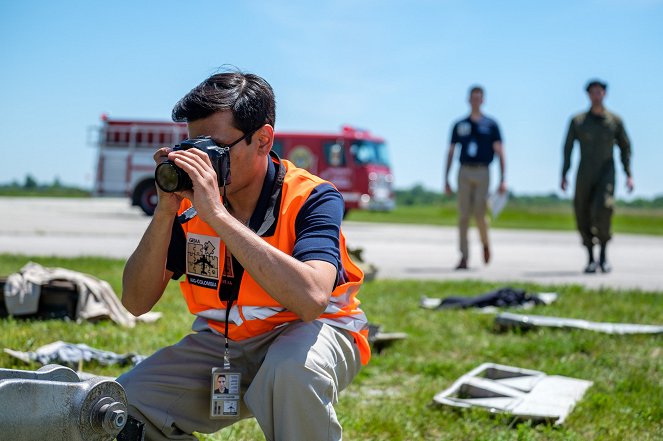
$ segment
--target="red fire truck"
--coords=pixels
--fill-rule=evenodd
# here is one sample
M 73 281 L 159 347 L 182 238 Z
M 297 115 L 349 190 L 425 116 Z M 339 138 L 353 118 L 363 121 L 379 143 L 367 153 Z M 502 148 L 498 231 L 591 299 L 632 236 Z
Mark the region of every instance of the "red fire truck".
M 281 157 L 333 183 L 344 196 L 346 211 L 357 209 L 388 211 L 394 208 L 393 177 L 389 163 L 386 144 L 383 139 L 372 135 L 367 131 L 345 125 L 338 133 L 276 132 L 273 150 Z M 157 147 L 174 145 L 187 137 L 186 124 L 166 121 L 145 121 L 112 119 L 102 115 L 97 143 L 98 151 L 97 169 L 93 193 L 98 196 L 127 196 L 147 214 L 152 214 L 157 202 L 154 174 L 155 164 L 153 160 L 153 154 Z

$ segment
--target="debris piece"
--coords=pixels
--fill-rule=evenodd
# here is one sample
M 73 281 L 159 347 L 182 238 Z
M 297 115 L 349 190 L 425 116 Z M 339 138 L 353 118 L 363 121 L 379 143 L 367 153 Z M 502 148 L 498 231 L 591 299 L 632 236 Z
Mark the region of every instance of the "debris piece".
M 355 263 L 364 273 L 364 281 L 368 282 L 374 280 L 377 274 L 378 270 L 377 266 L 371 263 L 367 263 L 363 258 L 363 248 L 360 247 L 354 248 L 347 246 L 348 253 Z
M 73 344 L 60 341 L 57 341 L 43 346 L 34 351 L 24 352 L 5 348 L 4 352 L 27 363 L 34 361 L 44 365 L 53 363 L 60 364 L 73 368 L 77 367 L 83 362 L 88 362 L 94 360 L 103 365 L 112 365 L 117 364 L 121 366 L 129 365 L 135 365 L 147 357 L 133 353 L 120 355 L 112 352 L 96 349 L 84 344 Z
M 524 329 L 530 329 L 536 327 L 571 328 L 601 332 L 611 334 L 663 334 L 663 326 L 659 325 L 636 324 L 622 323 L 595 322 L 579 319 L 533 315 L 524 315 L 504 312 L 498 314 L 495 318 L 495 328 L 498 330 L 504 330 L 513 328 Z
M 479 407 L 485 409 L 492 413 L 507 413 L 520 418 L 536 421 L 553 421 L 558 425 L 562 423 L 593 382 L 585 380 L 555 375 L 548 375 L 544 372 L 491 363 L 484 363 L 457 379 L 452 386 L 434 396 L 434 403 L 463 408 Z
M 382 332 L 382 325 L 369 324 L 369 332 L 368 339 L 369 343 L 373 346 L 374 351 L 379 354 L 386 347 L 392 345 L 395 341 L 402 340 L 407 338 L 407 334 L 402 332 L 386 333 Z
M 96 278 L 90 275 L 62 268 L 47 268 L 33 262 L 29 262 L 18 272 L 10 275 L 3 284 L 4 299 L 2 313 L 19 317 L 58 318 L 67 318 L 79 321 L 88 320 L 110 319 L 123 326 L 133 327 L 137 321 L 154 322 L 162 316 L 160 312 L 150 312 L 136 317 L 126 310 L 108 282 Z

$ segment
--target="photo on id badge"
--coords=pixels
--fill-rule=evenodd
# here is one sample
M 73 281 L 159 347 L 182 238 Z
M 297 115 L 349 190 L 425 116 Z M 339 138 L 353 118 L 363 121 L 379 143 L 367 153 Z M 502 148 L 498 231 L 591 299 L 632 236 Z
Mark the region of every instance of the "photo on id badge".
M 228 370 L 220 368 L 213 368 L 212 371 L 210 414 L 211 418 L 235 418 L 239 417 L 240 407 L 240 374 L 236 372 L 229 372 Z

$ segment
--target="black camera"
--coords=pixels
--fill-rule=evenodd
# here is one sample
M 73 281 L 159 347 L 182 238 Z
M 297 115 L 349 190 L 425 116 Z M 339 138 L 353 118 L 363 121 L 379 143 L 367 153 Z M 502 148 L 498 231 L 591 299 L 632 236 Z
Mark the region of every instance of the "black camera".
M 185 140 L 174 146 L 173 151 L 186 150 L 192 148 L 196 148 L 206 153 L 209 157 L 213 168 L 217 175 L 219 188 L 230 183 L 230 164 L 229 147 L 218 147 L 213 140 L 208 136 L 200 136 L 195 138 Z M 192 181 L 186 172 L 169 160 L 166 160 L 158 165 L 155 171 L 155 181 L 161 190 L 171 193 L 177 191 L 192 189 Z

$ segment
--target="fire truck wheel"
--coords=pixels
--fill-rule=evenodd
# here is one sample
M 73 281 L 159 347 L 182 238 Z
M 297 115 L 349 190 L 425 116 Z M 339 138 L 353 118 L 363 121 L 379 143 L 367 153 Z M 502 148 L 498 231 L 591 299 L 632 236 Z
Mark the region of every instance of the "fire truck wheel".
M 134 195 L 134 205 L 138 205 L 147 215 L 152 216 L 155 210 L 158 201 L 158 197 L 156 187 L 154 181 L 146 181 L 140 184 L 136 189 Z

